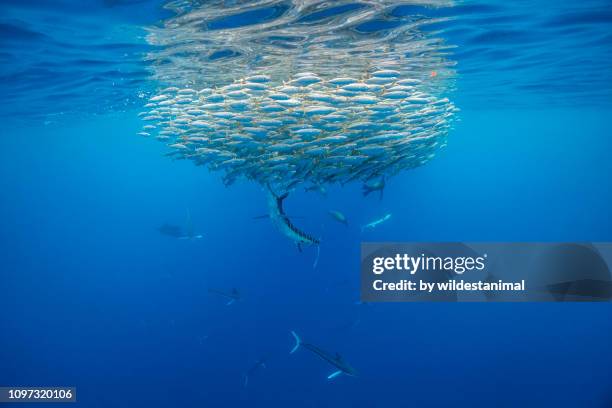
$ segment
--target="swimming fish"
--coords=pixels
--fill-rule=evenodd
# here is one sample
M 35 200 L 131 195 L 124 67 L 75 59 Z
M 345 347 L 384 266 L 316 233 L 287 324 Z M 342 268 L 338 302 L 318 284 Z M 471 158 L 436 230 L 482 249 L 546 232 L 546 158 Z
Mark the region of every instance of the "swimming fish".
M 162 226 L 158 228 L 158 230 L 162 235 L 171 236 L 169 237 L 179 238 L 183 236 L 184 234 L 182 228 L 179 226 L 167 224 L 163 224 Z
M 376 227 L 386 221 L 390 219 L 392 215 L 391 213 L 388 213 L 381 218 L 373 221 L 361 227 L 362 232 L 366 229 L 372 229 Z
M 241 297 L 237 289 L 233 288 L 230 292 L 225 292 L 220 290 L 212 289 L 208 289 L 209 293 L 212 293 L 220 295 L 230 300 L 225 304 L 228 306 L 232 304 L 236 301 L 241 300 Z
M 321 184 L 314 184 L 305 188 L 304 187 L 304 191 L 309 192 L 316 192 L 324 196 L 328 195 L 327 194 L 327 189 Z
M 275 195 L 268 186 L 268 204 L 269 216 L 272 222 L 279 231 L 293 242 L 295 243 L 299 251 L 302 252 L 302 245 L 320 245 L 320 240 L 309 235 L 295 227 L 288 217 L 285 213 L 283 207 L 283 201 L 288 196 L 288 192 L 279 196 Z
M 265 360 L 263 358 L 258 360 L 249 368 L 245 374 L 244 379 L 244 387 L 247 387 L 249 380 L 249 379 L 254 373 L 258 371 L 262 368 L 267 368 Z
M 348 222 L 344 214 L 339 211 L 334 210 L 330 210 L 329 213 L 330 214 L 332 218 L 348 227 Z
M 374 179 L 366 181 L 363 185 L 363 195 L 366 196 L 371 193 L 375 191 L 380 191 L 380 197 L 378 198 L 382 200 L 383 196 L 383 192 L 385 187 L 385 182 L 384 178 L 376 178 L 378 179 Z
M 301 346 L 312 352 L 336 368 L 337 369 L 326 378 L 330 380 L 341 374 L 345 374 L 351 376 L 356 376 L 357 374 L 355 369 L 345 361 L 339 353 L 331 354 L 314 345 L 308 343 L 304 343 L 294 331 L 291 331 L 296 343 L 290 352 L 292 354 Z

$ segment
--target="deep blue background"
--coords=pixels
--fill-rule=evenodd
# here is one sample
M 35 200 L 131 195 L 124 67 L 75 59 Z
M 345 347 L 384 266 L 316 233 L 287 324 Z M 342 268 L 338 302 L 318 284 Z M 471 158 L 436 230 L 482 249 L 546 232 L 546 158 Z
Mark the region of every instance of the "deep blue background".
M 245 406 L 270 407 L 423 407 L 455 406 L 612 407 L 612 309 L 609 304 L 358 304 L 360 241 L 612 241 L 609 120 L 612 110 L 608 102 L 610 74 L 600 68 L 610 61 L 609 14 L 573 10 L 573 19 L 554 19 L 555 9 L 539 14 L 537 3 L 519 2 L 516 10 L 484 9 L 484 13 L 520 16 L 531 13 L 544 20 L 539 26 L 579 32 L 571 37 L 540 36 L 540 42 L 518 41 L 515 33 L 489 29 L 480 8 L 460 9 L 464 25 L 478 26 L 490 36 L 468 35 L 460 23 L 448 35 L 458 43 L 458 90 L 454 99 L 463 110 L 446 147 L 430 164 L 389 180 L 384 199 L 361 197 L 359 184 L 331 189 L 327 198 L 301 192 L 290 196 L 285 205 L 299 227 L 323 238 L 319 266 L 313 270 L 314 250 L 299 252 L 265 220 L 251 219 L 266 212 L 264 194 L 258 186 L 244 182 L 225 189 L 218 177 L 186 162 L 170 162 L 162 144 L 135 136 L 142 125 L 135 110 L 43 120 L 13 113 L 17 105 L 4 105 L 0 158 L 0 385 L 75 385 L 81 407 Z M 291 330 L 326 350 L 340 352 L 359 372 L 359 376 L 325 380 L 332 368 L 305 350 L 290 356 Z M 566 88 L 554 64 L 504 66 L 499 56 L 487 54 L 493 49 L 522 55 L 563 56 L 575 77 L 574 87 Z M 162 223 L 185 224 L 187 210 L 204 238 L 197 241 L 172 240 L 155 231 Z M 38 91 L 33 76 L 2 76 L 8 94 Z M 227 307 L 223 298 L 208 293 L 209 288 L 226 289 L 239 288 L 245 299 Z M 583 56 L 571 52 L 591 27 L 601 34 Z M 260 357 L 268 358 L 268 368 L 255 373 L 244 389 L 243 373 Z M 391 211 L 392 220 L 362 235 L 358 226 Z M 334 222 L 326 212 L 333 208 L 346 213 L 350 228 Z M 118 7 L 98 18 L 123 21 L 131 14 Z M 1 58 L 20 48 L 3 42 Z M 53 105 L 35 100 L 28 113 Z M 70 95 L 56 100 L 69 105 Z M 536 23 L 528 19 L 525 31 Z M 604 7 L 605 1 L 588 3 Z
M 358 185 L 330 191 L 328 199 L 300 193 L 287 199 L 288 212 L 307 217 L 295 223 L 324 237 L 318 269 L 312 270 L 313 250 L 300 253 L 265 221 L 253 221 L 250 217 L 265 212 L 264 196 L 259 188 L 247 183 L 226 189 L 217 178 L 185 162 L 172 162 L 161 156 L 164 147 L 133 135 L 140 125 L 132 113 L 49 127 L 13 127 L 15 137 L 3 137 L 0 161 L 2 179 L 1 280 L 0 316 L 3 328 L 0 340 L 0 384 L 76 384 L 83 406 L 286 406 L 439 406 L 462 400 L 466 406 L 599 406 L 610 386 L 612 314 L 609 304 L 358 304 L 358 245 L 363 240 L 610 240 L 611 221 L 607 216 L 611 192 L 606 187 L 611 173 L 605 112 L 593 110 L 559 111 L 466 111 L 446 150 L 431 164 L 391 180 L 382 203 L 372 196 L 361 200 Z M 323 348 L 340 351 L 361 373 L 357 378 L 342 377 L 328 383 L 329 366 L 305 351 L 289 356 L 291 328 Z M 195 242 L 176 240 L 158 234 L 155 228 L 164 222 L 185 223 L 187 207 L 204 239 Z M 228 307 L 223 299 L 207 293 L 207 288 L 239 288 L 245 300 Z M 387 212 L 393 213 L 392 221 L 362 235 L 357 225 Z M 244 390 L 242 374 L 260 357 L 269 357 L 268 368 L 255 374 Z M 336 223 L 324 213 L 330 207 L 346 212 L 351 228 Z M 114 391 L 101 393 L 102 386 Z

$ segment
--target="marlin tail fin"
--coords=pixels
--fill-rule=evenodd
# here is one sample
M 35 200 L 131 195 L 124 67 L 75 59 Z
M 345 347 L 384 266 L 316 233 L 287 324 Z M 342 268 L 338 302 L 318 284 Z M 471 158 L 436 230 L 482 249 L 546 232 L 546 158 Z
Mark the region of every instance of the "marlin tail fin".
M 290 354 L 294 353 L 299 347 L 301 344 L 301 340 L 299 336 L 293 331 L 291 331 L 291 333 L 295 339 L 296 343 L 292 350 L 291 349 Z

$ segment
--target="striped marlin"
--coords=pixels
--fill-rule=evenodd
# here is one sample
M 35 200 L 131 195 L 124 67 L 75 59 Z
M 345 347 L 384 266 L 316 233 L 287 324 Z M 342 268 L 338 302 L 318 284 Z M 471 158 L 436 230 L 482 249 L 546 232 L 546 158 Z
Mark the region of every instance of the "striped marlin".
M 232 304 L 236 301 L 241 300 L 241 298 L 240 294 L 236 288 L 233 288 L 231 292 L 226 292 L 215 289 L 208 289 L 209 293 L 212 293 L 220 295 L 230 300 L 228 302 L 226 305 L 228 305 L 228 306 Z
M 278 196 L 272 192 L 273 191 L 268 187 L 268 203 L 269 217 L 277 229 L 297 245 L 299 251 L 302 252 L 302 245 L 320 245 L 320 240 L 309 235 L 295 227 L 283 210 L 283 201 L 288 195 L 288 193 Z
M 257 371 L 261 368 L 266 368 L 266 363 L 264 359 L 259 359 L 259 360 L 255 362 L 253 366 L 246 372 L 245 377 L 244 383 L 244 387 L 247 387 L 249 381 L 249 377 L 251 376 Z
M 356 370 L 347 363 L 344 360 L 339 353 L 332 354 L 325 351 L 314 345 L 308 343 L 304 343 L 294 331 L 290 331 L 296 342 L 293 348 L 290 352 L 290 354 L 294 353 L 300 346 L 304 347 L 335 367 L 338 370 L 326 377 L 331 380 L 341 374 L 345 374 L 351 376 L 356 376 Z

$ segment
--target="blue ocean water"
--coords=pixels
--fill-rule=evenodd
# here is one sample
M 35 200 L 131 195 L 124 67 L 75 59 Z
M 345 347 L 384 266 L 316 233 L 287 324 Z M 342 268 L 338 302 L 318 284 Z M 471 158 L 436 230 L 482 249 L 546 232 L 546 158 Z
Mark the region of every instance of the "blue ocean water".
M 76 386 L 80 407 L 234 406 L 357 407 L 438 407 L 450 405 L 476 407 L 611 407 L 612 311 L 608 303 L 480 304 L 359 304 L 359 243 L 367 241 L 612 241 L 609 116 L 612 111 L 612 15 L 607 1 L 562 2 L 545 0 L 464 2 L 432 8 L 413 5 L 397 6 L 388 19 L 366 23 L 359 30 L 377 33 L 424 18 L 433 19 L 428 28 L 452 47 L 445 51 L 457 63 L 452 98 L 461 111 L 444 147 L 429 164 L 388 179 L 383 199 L 361 196 L 361 185 L 330 186 L 327 197 L 297 191 L 285 203 L 298 226 L 322 238 L 320 260 L 313 270 L 316 251 L 307 247 L 301 253 L 266 220 L 253 220 L 267 211 L 262 187 L 244 180 L 225 188 L 218 175 L 186 161 L 169 161 L 165 144 L 136 136 L 143 124 L 137 115 L 149 95 L 160 86 L 154 72 L 156 46 L 146 42 L 147 28 L 199 6 L 197 2 L 116 1 L 3 1 L 0 7 L 0 78 L 2 130 L 0 141 L 0 385 Z M 289 356 L 293 342 L 290 329 L 324 350 L 338 352 L 358 370 L 358 376 L 326 380 L 333 367 L 304 350 Z M 278 18 L 288 11 L 283 2 L 265 2 L 257 11 L 217 19 L 216 26 L 237 26 Z M 188 215 L 202 240 L 177 240 L 157 232 L 162 223 L 185 225 Z M 224 298 L 208 292 L 211 288 L 229 291 L 236 287 L 244 298 L 228 307 Z M 363 234 L 358 226 L 390 212 L 391 221 Z M 329 218 L 328 209 L 342 210 L 349 222 L 348 228 Z M 244 387 L 244 374 L 261 358 L 267 366 L 254 371 Z M 352 12 L 361 6 L 348 5 L 334 13 Z

